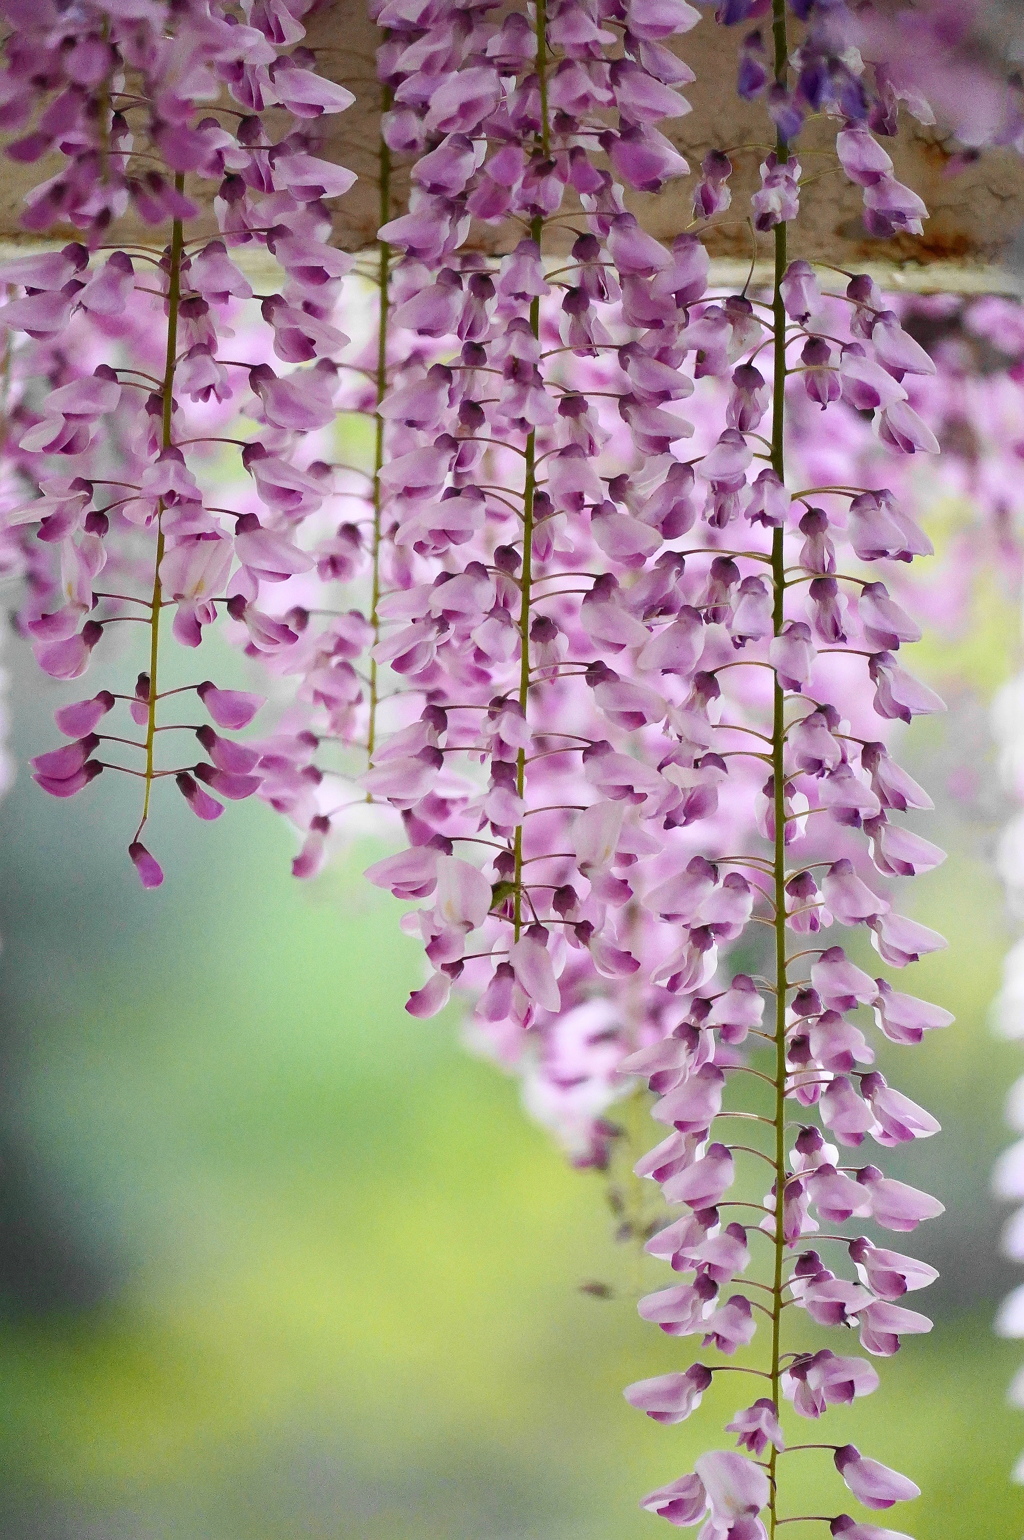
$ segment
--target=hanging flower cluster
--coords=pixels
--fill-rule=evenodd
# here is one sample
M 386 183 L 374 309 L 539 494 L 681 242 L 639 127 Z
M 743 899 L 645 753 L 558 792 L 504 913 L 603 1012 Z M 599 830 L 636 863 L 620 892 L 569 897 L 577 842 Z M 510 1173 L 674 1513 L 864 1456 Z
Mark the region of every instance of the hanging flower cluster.
M 1015 64 L 1010 14 L 979 0 L 958 0 L 954 6 L 942 0 L 926 0 L 925 4 L 896 7 L 867 7 L 861 12 L 858 42 L 864 59 L 873 63 L 884 111 L 900 101 L 925 125 L 940 124 L 962 146 L 955 158 L 961 164 L 967 163 L 981 146 L 1002 145 L 1024 153 L 1024 90 Z
M 396 324 L 449 342 L 449 353 L 385 394 L 384 529 L 406 567 L 380 602 L 375 658 L 403 678 L 404 725 L 381 741 L 361 785 L 402 812 L 409 848 L 370 869 L 372 881 L 424 906 L 410 914 L 433 970 L 408 1007 L 423 1016 L 442 1007 L 455 981 L 475 994 L 477 1030 L 513 1055 L 525 1032 L 572 1058 L 564 1027 L 599 1040 L 609 1011 L 629 1023 L 636 1051 L 619 1068 L 649 1078 L 668 1137 L 637 1166 L 683 1214 L 647 1244 L 690 1279 L 641 1301 L 641 1315 L 726 1355 L 750 1343 L 763 1313 L 765 1394 L 729 1425 L 745 1452 L 714 1452 L 645 1504 L 681 1526 L 710 1517 L 706 1534 L 755 1537 L 780 1518 L 783 1396 L 808 1418 L 877 1384 L 867 1360 L 784 1349 L 785 1311 L 801 1307 L 819 1324 L 857 1325 L 867 1352 L 886 1357 L 928 1320 L 896 1301 L 935 1276 L 929 1268 L 837 1227 L 866 1219 L 899 1233 L 942 1211 L 935 1199 L 839 1155 L 871 1139 L 882 1148 L 933 1133 L 938 1125 L 872 1068 L 876 1050 L 850 1013 L 869 1007 L 889 1040 L 912 1044 L 950 1017 L 864 971 L 826 929 L 864 926 L 884 963 L 899 969 L 943 942 L 894 908 L 887 881 L 935 866 L 942 854 L 899 817 L 930 802 L 888 753 L 888 725 L 941 707 L 897 657 L 919 633 L 884 581 L 891 565 L 928 553 L 928 541 L 885 484 L 787 485 L 785 403 L 804 416 L 838 402 L 873 418 L 880 443 L 901 455 L 939 448 L 910 398 L 914 380 L 935 368 L 867 277 L 825 295 L 810 264 L 787 258 L 787 227 L 798 219 L 802 169 L 791 147 L 807 110 L 835 115 L 839 164 L 862 189 L 871 233 L 919 232 L 925 211 L 871 131 L 894 131 L 895 97 L 854 67 L 843 14 L 816 15 L 793 62 L 785 42 L 786 10 L 775 7 L 775 62 L 756 77 L 757 41 L 745 41 L 740 88 L 766 96 L 777 133 L 752 204 L 756 227 L 774 238 L 777 280 L 770 296 L 709 294 L 707 254 L 693 233 L 661 246 L 625 208 L 622 185 L 652 192 L 686 168 L 655 124 L 683 112 L 686 69 L 665 41 L 694 23 L 688 7 L 637 2 L 623 7 L 540 6 L 494 19 L 487 8 L 383 6 L 380 69 L 394 103 L 383 129 L 392 153 L 415 155 L 409 211 L 384 225 L 382 237 L 403 255 L 392 276 Z M 717 1369 L 698 1363 L 627 1392 L 658 1420 L 676 1422 L 693 1410 Z M 833 1449 L 838 1473 L 858 1500 L 879 1509 L 917 1493 L 912 1483 L 845 1445 Z M 529 232 L 498 262 L 466 248 L 472 220 L 517 222 Z M 700 219 L 727 206 L 730 159 L 710 155 L 694 201 Z M 724 973 L 718 957 L 759 926 L 768 932 L 755 973 Z M 747 1161 L 769 1165 L 762 1202 L 729 1194 Z M 753 1075 L 766 1091 L 760 1112 L 729 1106 L 730 1080 Z M 860 1540 L 876 1532 L 840 1512 L 831 1529 Z M 837 1275 L 808 1240 L 837 1251 L 854 1277 Z M 731 1144 L 724 1118 L 747 1118 L 751 1143 Z
M 32 128 L 12 149 L 25 160 L 59 148 L 68 165 L 29 200 L 30 229 L 70 220 L 83 241 L 6 266 L 0 323 L 25 335 L 11 464 L 37 494 L 8 513 L 32 581 L 23 625 L 46 672 L 76 679 L 112 624 L 142 624 L 149 650 L 133 693 L 106 690 L 57 714 L 68 744 L 33 762 L 44 790 L 71 796 L 120 755 L 144 784 L 142 819 L 129 851 L 147 886 L 162 876 L 141 838 L 155 781 L 171 775 L 200 819 L 257 792 L 305 832 L 296 874 L 316 871 L 346 782 L 325 761 L 336 744 L 360 751 L 356 797 L 395 809 L 407 846 L 370 869 L 370 880 L 407 901 L 431 969 L 408 1009 L 431 1016 L 458 986 L 474 999 L 474 1030 L 500 1059 L 529 1062 L 534 1109 L 566 1130 L 580 1164 L 606 1164 L 617 1132 L 601 1115 L 618 1088 L 647 1081 L 666 1137 L 636 1165 L 673 1215 L 665 1228 L 629 1222 L 683 1280 L 640 1301 L 641 1316 L 719 1356 L 764 1342 L 757 1397 L 728 1424 L 739 1448 L 713 1450 L 644 1505 L 707 1540 L 759 1540 L 782 1520 L 793 1414 L 812 1419 L 878 1384 L 867 1359 L 785 1346 L 795 1309 L 822 1326 L 856 1327 L 868 1354 L 887 1357 L 930 1322 L 900 1301 L 935 1277 L 932 1269 L 857 1233 L 864 1222 L 905 1233 L 942 1207 L 855 1154 L 931 1135 L 938 1125 L 879 1073 L 864 1012 L 891 1043 L 912 1045 L 950 1016 L 863 969 L 865 941 L 895 970 L 944 944 L 897 909 L 894 884 L 943 859 L 903 818 L 931 802 L 891 755 L 893 728 L 942 705 L 899 661 L 919 631 L 899 602 L 901 567 L 931 549 L 907 506 L 901 459 L 936 453 L 934 362 L 868 276 L 836 278 L 799 257 L 800 201 L 809 194 L 796 146 L 807 115 L 834 119 L 836 167 L 863 191 L 865 228 L 875 237 L 920 233 L 927 210 L 885 152 L 903 102 L 924 118 L 931 109 L 905 70 L 865 66 L 866 20 L 839 3 L 725 0 L 718 21 L 739 24 L 737 92 L 766 107 L 766 143 L 710 152 L 693 189 L 693 226 L 664 246 L 627 209 L 629 193 L 656 193 L 690 169 L 659 125 L 688 111 L 679 41 L 700 18 L 685 0 L 385 0 L 374 7 L 383 108 L 375 317 L 349 353 L 338 323 L 349 260 L 331 245 L 327 202 L 352 178 L 319 154 L 320 119 L 351 99 L 318 71 L 293 8 L 174 7 L 135 0 L 62 14 L 10 8 L 4 121 Z M 205 682 L 162 689 L 160 614 L 172 607 L 174 640 L 197 647 L 222 606 L 246 652 L 295 695 L 271 738 L 237 741 L 261 698 Z M 749 218 L 775 254 L 772 288 L 716 292 L 699 232 L 730 209 L 733 161 L 750 154 L 761 171 Z M 686 1418 L 724 1365 L 716 1357 L 629 1387 L 628 1399 L 661 1423 Z M 858 1502 L 879 1510 L 918 1493 L 912 1482 L 848 1446 L 818 1443 Z M 326 434 L 342 409 L 373 420 L 372 467 L 332 464 Z M 281 292 L 258 297 L 230 251 L 262 244 L 285 272 Z M 157 250 L 107 240 L 128 209 L 172 236 Z M 208 759 L 164 766 L 161 731 L 197 735 Z M 204 231 L 186 177 L 215 185 L 219 237 Z M 164 720 L 167 695 L 200 698 L 214 725 Z M 839 1511 L 825 1522 L 848 1540 L 892 1536 Z M 226 439 L 248 479 L 241 495 L 211 448 Z M 404 213 L 392 206 L 392 163 L 409 166 L 412 192 Z M 101 733 L 119 700 L 142 739 Z
M 61 681 L 81 677 L 112 626 L 141 625 L 147 637 L 135 688 L 108 689 L 57 713 L 57 726 L 69 741 L 33 761 L 36 781 L 54 796 L 72 796 L 105 769 L 119 769 L 142 781 L 142 816 L 128 851 L 145 886 L 159 885 L 163 872 L 141 839 L 156 781 L 171 777 L 199 819 L 219 817 L 223 799 L 246 798 L 261 786 L 266 755 L 227 736 L 252 720 L 261 698 L 205 682 L 161 690 L 161 616 L 170 608 L 174 641 L 194 649 L 221 606 L 245 629 L 251 649 L 268 653 L 297 641 L 296 631 L 264 611 L 262 593 L 314 565 L 292 534 L 333 493 L 331 466 L 310 458 L 304 441 L 335 418 L 336 354 L 347 340 L 328 320 L 350 260 L 333 247 L 327 204 L 350 186 L 352 174 L 317 155 L 323 118 L 349 105 L 352 94 L 323 77 L 301 45 L 303 4 L 169 6 L 146 0 L 140 5 L 8 6 L 3 123 L 29 131 L 8 146 L 7 155 L 27 163 L 59 150 L 63 168 L 30 194 L 23 223 L 33 232 L 70 224 L 83 236 L 60 249 L 14 259 L 0 270 L 11 297 L 0 310 L 0 327 L 32 339 L 16 355 L 17 371 L 30 382 L 13 411 L 7 452 L 30 495 L 6 514 L 5 527 L 34 526 L 30 600 L 21 620 L 42 670 Z M 254 294 L 227 245 L 268 249 L 282 269 L 282 291 L 262 297 L 263 337 L 229 357 L 230 320 Z M 233 508 L 219 506 L 210 450 L 221 441 L 236 444 L 248 477 Z M 300 781 L 309 748 L 299 740 L 273 744 L 276 776 Z M 116 239 L 127 217 L 171 234 L 163 247 Z M 202 722 L 179 722 L 167 696 L 199 698 Z M 243 439 L 225 439 L 226 428 L 242 409 L 261 426 Z M 193 192 L 212 198 L 222 233 L 212 237 Z M 199 763 L 176 739 L 159 736 L 183 731 L 200 739 Z M 120 701 L 126 725 L 107 717 Z

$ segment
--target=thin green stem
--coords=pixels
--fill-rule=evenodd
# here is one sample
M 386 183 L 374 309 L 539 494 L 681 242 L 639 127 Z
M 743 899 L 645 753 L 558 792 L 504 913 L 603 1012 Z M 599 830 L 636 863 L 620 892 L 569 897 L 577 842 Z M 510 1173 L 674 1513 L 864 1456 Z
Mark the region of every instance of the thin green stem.
M 384 421 L 380 408 L 387 390 L 387 356 L 391 249 L 387 242 L 379 241 L 377 287 L 379 304 L 375 382 L 375 441 L 373 483 L 372 566 L 370 620 L 372 635 L 369 668 L 369 717 L 367 735 L 367 763 L 372 767 L 377 735 L 377 710 L 379 702 L 378 664 L 374 654 L 380 631 L 379 606 L 381 595 L 381 557 L 383 496 L 381 478 L 385 452 Z M 381 135 L 379 151 L 379 226 L 385 225 L 391 217 L 391 184 L 392 164 L 390 148 Z M 392 89 L 385 85 L 382 89 L 382 112 L 389 112 L 392 102 Z
M 145 785 L 142 814 L 135 836 L 138 840 L 149 816 L 152 785 L 155 777 L 154 754 L 158 692 L 160 621 L 163 599 L 160 569 L 165 549 L 165 539 L 162 523 L 164 505 L 162 500 L 158 503 L 156 551 L 151 605 L 149 683 L 145 744 L 146 764 L 144 773 Z M 182 220 L 177 218 L 173 220 L 169 256 L 165 365 L 161 387 L 161 446 L 165 450 L 172 446 L 173 392 L 177 350 L 177 340 L 181 287 L 181 272 L 184 244 Z M 180 196 L 184 194 L 184 174 L 175 176 L 175 187 Z
M 539 83 L 541 114 L 541 148 L 546 157 L 550 152 L 547 71 L 548 59 L 546 30 L 547 10 L 547 0 L 535 0 L 536 8 L 537 66 Z
M 770 1376 L 775 1406 L 781 1406 L 781 1335 L 784 1285 L 786 1154 L 785 1146 L 787 952 L 786 940 L 785 693 L 776 672 L 773 688 L 772 746 L 774 823 L 773 856 L 775 969 L 775 1182 L 775 1231 L 773 1251 Z M 786 316 L 781 287 L 787 264 L 787 224 L 781 221 L 774 230 L 773 337 L 773 406 L 771 440 L 771 465 L 781 482 L 785 480 L 785 454 Z M 778 637 L 784 625 L 785 565 L 782 529 L 775 529 L 772 536 L 773 632 Z M 774 73 L 777 81 L 784 81 L 788 58 L 786 0 L 773 0 Z M 774 1540 L 778 1523 L 777 1451 L 773 1445 L 768 1461 L 769 1489 L 769 1537 Z M 788 145 L 779 134 L 775 151 L 781 163 L 788 159 Z
M 520 641 L 520 676 L 518 698 L 522 711 L 526 713 L 531 679 L 529 636 L 533 578 L 533 547 L 537 482 L 536 432 L 531 430 L 526 440 L 523 503 L 523 551 L 520 578 L 520 608 L 518 622 Z M 541 105 L 541 148 L 546 156 L 549 150 L 547 79 L 546 0 L 536 0 L 535 25 L 537 44 L 537 60 Z M 523 825 L 520 820 L 515 829 L 513 840 L 513 924 L 515 940 L 519 939 L 522 928 Z M 519 749 L 516 762 L 516 789 L 520 798 L 524 797 L 526 773 L 526 751 Z M 533 298 L 530 307 L 530 325 L 534 338 L 540 339 L 540 298 Z M 530 223 L 531 235 L 540 251 L 545 220 L 537 215 Z
M 533 576 L 533 541 L 535 524 L 536 472 L 536 432 L 531 430 L 526 440 L 524 494 L 523 553 L 520 580 L 520 610 L 518 624 L 520 639 L 520 678 L 518 696 L 520 707 L 526 713 L 531 675 L 529 637 Z M 521 822 L 515 828 L 513 847 L 514 863 L 514 881 L 513 914 L 515 939 L 519 939 L 522 923 L 523 826 Z M 517 753 L 516 772 L 516 790 L 521 799 L 525 793 L 526 751 L 521 748 Z M 539 299 L 534 298 L 530 308 L 530 323 L 534 336 L 539 337 Z M 533 236 L 539 246 L 542 233 L 542 220 L 538 216 L 532 223 Z

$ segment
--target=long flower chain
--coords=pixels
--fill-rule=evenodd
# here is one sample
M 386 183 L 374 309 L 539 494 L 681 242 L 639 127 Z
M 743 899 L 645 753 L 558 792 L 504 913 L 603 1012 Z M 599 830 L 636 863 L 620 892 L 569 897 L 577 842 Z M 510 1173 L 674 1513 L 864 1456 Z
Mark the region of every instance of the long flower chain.
M 338 354 L 348 340 L 326 320 L 350 261 L 332 247 L 326 200 L 347 191 L 352 174 L 317 156 L 321 120 L 351 104 L 352 94 L 315 72 L 313 55 L 301 47 L 303 7 L 151 6 L 129 18 L 96 3 L 54 22 L 49 12 L 17 12 L 6 40 L 7 126 L 21 126 L 38 110 L 35 128 L 7 149 L 19 161 L 59 149 L 64 168 L 30 194 L 24 223 L 37 232 L 62 219 L 79 227 L 84 242 L 5 264 L 0 279 L 21 292 L 0 309 L 0 326 L 31 339 L 17 350 L 13 368 L 23 387 L 13 416 L 20 434 L 7 456 L 21 482 L 21 497 L 9 496 L 5 530 L 35 530 L 30 597 L 20 619 L 43 670 L 60 681 L 80 678 L 106 633 L 142 624 L 147 634 L 144 665 L 133 688 L 109 689 L 57 712 L 58 727 L 72 741 L 33 760 L 35 779 L 51 795 L 72 796 L 107 769 L 142 780 L 142 812 L 129 852 L 146 887 L 162 882 L 162 868 L 142 840 L 156 783 L 171 777 L 197 816 L 210 821 L 224 810 L 216 795 L 235 800 L 292 778 L 291 797 L 278 789 L 278 806 L 301 801 L 308 746 L 299 735 L 274 742 L 272 756 L 224 736 L 252 721 L 262 698 L 203 681 L 166 687 L 162 613 L 172 608 L 174 642 L 193 649 L 223 608 L 256 653 L 295 645 L 296 631 L 259 607 L 262 590 L 311 570 L 315 561 L 291 539 L 293 529 L 334 495 L 328 464 L 299 465 L 290 456 L 334 419 Z M 282 292 L 262 296 L 260 322 L 249 319 L 253 288 L 228 254 L 228 246 L 267 250 L 283 269 Z M 234 488 L 234 508 L 220 505 L 216 456 L 224 444 L 238 453 L 249 484 Z M 128 216 L 154 229 L 170 226 L 168 245 L 118 237 Z M 165 702 L 181 705 L 196 693 L 210 721 L 166 720 Z M 120 702 L 144 737 L 106 730 L 106 716 Z M 205 755 L 198 763 L 158 752 L 195 734 Z M 212 198 L 222 236 L 212 238 L 189 187 Z M 292 129 L 276 141 L 268 134 L 268 109 L 290 113 Z M 270 358 L 314 365 L 280 376 Z M 234 425 L 241 408 L 261 423 L 258 433 Z M 239 337 L 227 323 L 247 322 Z
M 884 587 L 838 565 L 922 554 L 928 545 L 883 487 L 785 489 L 783 405 L 791 373 L 821 407 L 838 397 L 877 414 L 883 438 L 903 452 L 936 447 L 900 380 L 933 367 L 865 279 L 853 279 L 843 302 L 825 300 L 807 262 L 787 262 L 786 225 L 798 215 L 801 168 L 789 149 L 802 113 L 795 101 L 763 166 L 755 221 L 775 239 L 776 281 L 767 311 L 745 296 L 704 305 L 706 259 L 685 236 L 670 254 L 642 233 L 595 168 L 590 219 L 563 270 L 542 263 L 541 238 L 562 197 L 536 211 L 532 182 L 521 206 L 532 233 L 489 279 L 479 258 L 453 266 L 462 223 L 452 181 L 491 161 L 454 140 L 493 109 L 479 35 L 466 34 L 460 86 L 423 98 L 427 134 L 413 179 L 428 190 L 384 235 L 433 273 L 409 307 L 428 335 L 473 325 L 459 364 L 477 388 L 435 393 L 429 441 L 388 465 L 397 523 L 420 527 L 431 503 L 476 504 L 481 541 L 460 539 L 460 563 L 396 597 L 387 654 L 427 703 L 383 752 L 365 784 L 403 810 L 412 846 L 369 874 L 401 895 L 433 898 L 416 918 L 435 972 L 409 1008 L 427 1015 L 442 1005 L 453 979 L 476 986 L 484 1031 L 544 1028 L 570 1002 L 638 974 L 656 994 L 645 1045 L 623 1068 L 651 1075 L 656 1117 L 674 1130 L 637 1168 L 689 1212 L 647 1243 L 694 1279 L 641 1300 L 644 1316 L 727 1354 L 750 1342 L 764 1310 L 771 1337 L 766 1396 L 730 1424 L 747 1454 L 719 1450 L 645 1503 L 680 1525 L 710 1512 L 715 1533 L 773 1534 L 779 1517 L 782 1394 L 806 1416 L 874 1387 L 875 1373 L 864 1361 L 784 1350 L 783 1310 L 796 1303 L 822 1322 L 859 1324 L 869 1351 L 887 1353 L 926 1321 L 892 1301 L 931 1272 L 851 1235 L 852 1256 L 867 1282 L 845 1282 L 799 1241 L 854 1216 L 909 1229 L 941 1206 L 870 1167 L 848 1168 L 812 1124 L 789 1149 L 788 1108 L 818 1105 L 827 1135 L 854 1148 L 869 1134 L 884 1145 L 934 1132 L 936 1124 L 869 1069 L 874 1049 L 844 1011 L 871 1003 L 889 1035 L 909 1041 L 949 1018 L 865 974 L 836 946 L 789 954 L 787 928 L 808 936 L 830 923 L 867 925 L 886 963 L 901 965 L 942 943 L 871 888 L 855 830 L 866 826 L 878 873 L 931 866 L 941 854 L 907 831 L 889 830 L 889 811 L 926 804 L 868 725 L 940 705 L 896 664 L 895 650 L 917 632 Z M 515 45 L 536 72 L 508 96 L 510 120 L 527 89 L 525 166 L 552 163 L 539 104 L 552 99 L 579 145 L 583 123 L 567 111 L 574 38 L 537 8 Z M 856 114 L 868 112 L 867 92 L 827 53 L 846 171 L 870 177 L 872 218 L 893 225 L 920 217 Z M 693 350 L 699 375 L 729 376 L 725 427 L 694 461 L 673 457 L 687 425 L 664 408 L 694 390 L 679 364 Z M 772 1088 L 770 1152 L 712 1137 L 730 1074 L 753 1074 Z M 762 918 L 774 934 L 773 1029 L 762 1030 L 764 994 L 747 974 L 718 980 L 718 948 Z M 689 1414 L 715 1371 L 700 1365 L 631 1388 L 630 1398 L 663 1422 Z M 833 1450 L 843 1481 L 871 1507 L 916 1494 L 913 1483 L 844 1445 Z M 661 463 L 605 476 L 592 463 L 612 435 L 600 397 L 614 400 L 636 450 Z M 644 134 L 625 124 L 601 144 L 615 168 L 650 177 Z M 557 372 L 565 351 L 610 357 L 604 386 L 582 393 Z M 774 1181 L 763 1205 L 727 1197 L 738 1161 L 768 1161 Z M 750 810 L 731 820 L 732 851 L 722 850 L 709 823 L 724 785 Z M 791 96 L 784 6 L 773 12 L 776 64 L 773 104 Z M 759 1232 L 771 1244 L 767 1307 L 745 1276 Z M 854 695 L 829 658 L 855 657 L 873 695 L 846 721 Z M 545 336 L 542 303 L 547 288 L 565 288 L 566 331 Z M 457 758 L 490 760 L 489 784 L 476 790 L 453 775 Z M 771 439 L 757 434 L 773 393 L 756 363 L 772 347 L 774 398 Z M 703 208 L 724 204 L 722 156 L 709 170 Z M 771 1074 L 743 1057 L 759 1036 L 772 1044 Z M 724 1222 L 725 1203 L 755 1211 L 754 1223 Z M 841 1513 L 829 1520 L 835 1533 L 865 1528 Z M 759 825 L 770 852 L 748 849 Z M 663 149 L 656 179 L 675 171 Z M 492 294 L 500 330 L 485 325 Z M 755 454 L 767 467 L 750 482 Z

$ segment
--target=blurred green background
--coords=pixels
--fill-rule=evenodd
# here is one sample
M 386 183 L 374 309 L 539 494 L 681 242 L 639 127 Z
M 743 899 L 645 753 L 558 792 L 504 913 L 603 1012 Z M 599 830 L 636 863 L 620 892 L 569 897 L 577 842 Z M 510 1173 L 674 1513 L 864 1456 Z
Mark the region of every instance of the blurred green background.
M 144 895 L 122 852 L 133 809 L 124 785 L 108 775 L 70 805 L 46 799 L 23 770 L 0 810 L 3 1032 L 0 1036 L 0 1534 L 21 1540 L 282 1540 L 305 1536 L 371 1540 L 638 1540 L 670 1531 L 636 1506 L 641 1493 L 680 1474 L 741 1401 L 728 1381 L 683 1428 L 660 1429 L 624 1405 L 623 1384 L 687 1361 L 687 1348 L 640 1324 L 629 1301 L 599 1301 L 578 1290 L 585 1278 L 623 1286 L 629 1263 L 612 1243 L 600 1177 L 575 1173 L 519 1108 L 515 1085 L 462 1049 L 455 1017 L 418 1023 L 401 1006 L 420 975 L 415 945 L 397 932 L 398 906 L 358 879 L 377 847 L 358 845 L 311 887 L 290 880 L 291 834 L 263 807 L 242 805 L 208 828 L 169 796 L 152 841 L 169 870 L 163 890 Z M 910 1241 L 944 1270 L 931 1298 L 937 1330 L 881 1365 L 883 1390 L 832 1427 L 913 1475 L 926 1495 L 886 1518 L 924 1540 L 1016 1540 L 1024 1528 L 1020 1491 L 1007 1480 L 1024 1434 L 1003 1393 L 1022 1351 L 990 1336 L 994 1304 L 1016 1278 L 996 1253 L 1001 1214 L 988 1196 L 990 1161 L 1010 1137 L 1000 1122 L 1005 1090 L 1019 1070 L 1020 1050 L 994 1038 L 988 1017 L 1009 932 L 989 859 L 1005 807 L 990 763 L 984 698 L 1011 666 L 1016 619 L 998 594 L 983 594 L 970 638 L 928 644 L 928 669 L 952 700 L 950 716 L 913 734 L 906 760 L 937 794 L 941 815 L 926 832 L 952 848 L 948 865 L 920 884 L 914 914 L 951 935 L 951 950 L 919 969 L 913 987 L 957 1012 L 958 1026 L 884 1061 L 901 1087 L 938 1113 L 947 1132 L 886 1164 L 944 1199 L 948 1212 Z M 10 645 L 15 752 L 23 758 L 50 745 L 55 696 Z M 828 1513 L 843 1505 L 835 1473 L 798 1454 L 791 1492 Z

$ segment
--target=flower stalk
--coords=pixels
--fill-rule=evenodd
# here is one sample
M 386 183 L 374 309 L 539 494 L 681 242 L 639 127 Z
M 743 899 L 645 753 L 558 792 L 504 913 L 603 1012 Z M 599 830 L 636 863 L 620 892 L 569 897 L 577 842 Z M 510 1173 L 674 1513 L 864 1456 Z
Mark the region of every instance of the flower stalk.
M 522 560 L 519 579 L 520 603 L 518 622 L 520 657 L 518 704 L 525 720 L 528 708 L 531 674 L 530 631 L 533 596 L 533 554 L 537 481 L 537 435 L 534 427 L 527 435 L 525 445 L 523 503 Z M 547 80 L 547 0 L 534 0 L 534 18 L 540 103 L 540 147 L 545 158 L 549 152 Z M 523 926 L 523 824 L 517 821 L 513 836 L 513 934 L 515 943 L 519 941 Z M 524 800 L 526 788 L 526 749 L 522 747 L 517 752 L 515 777 L 516 795 Z M 540 338 L 540 297 L 535 295 L 529 306 L 530 332 L 537 342 Z M 542 262 L 544 219 L 538 214 L 531 221 L 531 238 Z
M 388 345 L 390 310 L 390 276 L 392 255 L 388 241 L 378 241 L 376 282 L 378 310 L 375 370 L 374 453 L 372 488 L 372 535 L 369 620 L 372 637 L 368 667 L 368 689 L 367 764 L 372 769 L 377 740 L 380 682 L 376 646 L 380 639 L 381 561 L 382 557 L 384 493 L 381 478 L 385 455 L 385 423 L 380 408 L 388 389 Z M 379 227 L 383 227 L 391 217 L 392 152 L 382 133 L 379 142 L 378 182 L 379 204 Z M 381 91 L 381 112 L 386 114 L 392 106 L 392 91 L 385 82 Z
M 787 950 L 786 749 L 786 696 L 778 668 L 773 674 L 771 748 L 773 792 L 773 902 L 775 1050 L 774 1149 L 775 1220 L 771 1290 L 770 1380 L 772 1401 L 777 1408 L 782 1405 L 781 1376 L 786 1243 L 783 1219 L 787 1179 L 786 1120 L 788 1080 L 787 1042 L 789 987 Z M 780 484 L 785 487 L 786 473 L 785 455 L 787 354 L 787 317 L 782 289 L 788 264 L 788 220 L 782 219 L 774 226 L 773 239 L 771 465 Z M 771 531 L 772 633 L 778 639 L 784 631 L 786 582 L 783 527 Z M 786 0 L 773 0 L 774 75 L 777 86 L 785 86 L 788 63 Z M 779 1450 L 775 1442 L 768 1446 L 769 1540 L 775 1540 L 779 1517 Z M 776 156 L 781 165 L 789 159 L 788 145 L 780 130 L 776 137 Z
M 160 498 L 156 518 L 156 543 L 150 613 L 149 681 L 145 730 L 145 758 L 143 808 L 133 843 L 138 841 L 149 817 L 151 792 L 155 776 L 155 746 L 159 692 L 158 679 L 161 616 L 163 607 L 163 593 L 161 570 L 166 545 L 163 524 L 165 504 Z M 182 219 L 174 218 L 168 257 L 166 346 L 161 391 L 161 449 L 166 452 L 173 445 L 174 382 L 178 351 L 178 333 L 184 236 Z M 184 174 L 175 177 L 175 189 L 179 196 L 184 196 Z

